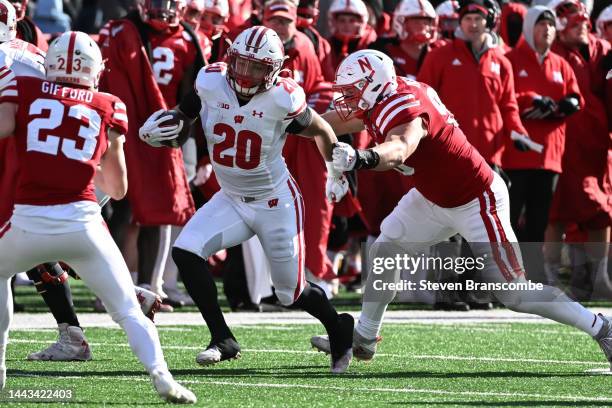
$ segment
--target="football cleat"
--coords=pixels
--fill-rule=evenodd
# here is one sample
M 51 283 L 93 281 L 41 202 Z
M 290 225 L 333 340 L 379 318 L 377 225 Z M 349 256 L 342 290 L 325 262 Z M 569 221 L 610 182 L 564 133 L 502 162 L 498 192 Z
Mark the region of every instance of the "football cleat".
M 195 304 L 192 298 L 186 293 L 177 288 L 164 288 L 164 290 L 167 295 L 168 300 L 176 304 L 180 307 L 185 306 L 194 306 Z
M 330 348 L 331 352 L 331 372 L 335 374 L 340 374 L 345 372 L 349 367 L 353 354 L 352 348 L 354 324 L 354 318 L 350 315 L 346 313 L 338 315 L 338 324 L 333 335 L 329 337 Z
M 599 318 L 601 318 L 603 322 L 603 325 L 597 335 L 592 337 L 597 341 L 607 360 L 611 364 L 610 369 L 612 372 L 612 324 L 609 318 L 605 317 L 601 314 L 598 314 Z
M 92 359 L 92 355 L 87 341 L 81 328 L 76 326 L 70 326 L 66 323 L 62 323 L 58 325 L 59 333 L 58 341 L 41 351 L 29 354 L 27 359 L 33 361 L 88 361 Z
M 151 321 L 155 321 L 154 320 L 155 313 L 159 311 L 161 307 L 162 303 L 161 297 L 155 293 L 147 289 L 137 286 L 135 286 L 136 295 L 142 311 L 144 315 L 148 317 Z
M 189 390 L 174 380 L 170 372 L 166 371 L 157 370 L 150 374 L 154 386 L 160 397 L 166 401 L 171 403 L 182 404 L 193 404 L 197 402 L 197 397 Z
M 197 355 L 196 362 L 200 365 L 204 366 L 209 365 L 213 365 L 222 361 L 237 359 L 241 357 L 239 343 L 232 337 L 217 342 L 213 341 L 208 345 L 207 349 Z
M 365 361 L 369 361 L 373 358 L 376 351 L 377 344 L 382 341 L 382 337 L 378 336 L 374 339 L 366 339 L 355 330 L 353 336 L 353 356 L 357 359 Z M 319 351 L 330 355 L 330 345 L 328 335 L 321 335 L 319 336 L 313 336 L 310 341 L 312 347 Z
M 358 331 L 355 329 L 353 339 L 353 354 L 355 358 L 360 360 L 367 361 L 372 360 L 376 352 L 377 345 L 383 338 L 379 336 L 373 339 L 368 339 L 360 335 Z

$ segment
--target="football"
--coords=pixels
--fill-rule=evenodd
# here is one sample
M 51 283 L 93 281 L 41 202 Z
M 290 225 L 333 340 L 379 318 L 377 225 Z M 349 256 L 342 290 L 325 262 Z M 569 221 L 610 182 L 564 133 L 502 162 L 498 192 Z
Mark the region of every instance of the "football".
M 169 140 L 159 141 L 160 144 L 167 147 L 175 148 L 179 148 L 185 143 L 188 138 L 190 134 L 190 125 L 191 121 L 181 112 L 176 110 L 170 110 L 165 112 L 161 116 L 170 116 L 172 117 L 163 122 L 162 127 L 167 126 L 180 125 L 182 121 L 182 127 L 177 137 L 173 139 Z

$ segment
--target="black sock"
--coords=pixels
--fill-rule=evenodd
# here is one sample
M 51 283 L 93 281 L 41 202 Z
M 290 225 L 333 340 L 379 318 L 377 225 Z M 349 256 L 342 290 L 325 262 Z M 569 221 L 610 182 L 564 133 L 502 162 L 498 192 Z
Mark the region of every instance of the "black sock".
M 319 320 L 324 326 L 328 334 L 332 333 L 336 329 L 338 320 L 338 313 L 327 297 L 323 289 L 311 282 L 307 282 L 306 286 L 296 302 L 291 305 L 291 308 L 300 308 Z
M 44 301 L 49 308 L 57 323 L 66 323 L 71 326 L 80 326 L 73 303 L 72 297 L 68 280 L 67 280 L 59 284 L 45 284 L 45 292 L 40 294 Z M 57 264 L 53 264 L 54 268 L 62 268 Z
M 138 285 L 146 284 L 147 285 L 151 285 L 152 277 L 159 250 L 161 229 L 161 226 L 140 226 L 140 228 L 137 240 L 138 255 Z
M 217 289 L 213 277 L 209 270 L 206 260 L 194 254 L 179 248 L 172 248 L 172 256 L 178 268 L 182 280 L 187 291 L 196 304 L 202 315 L 210 331 L 212 340 L 217 341 L 225 339 L 229 337 L 234 337 L 226 323 L 220 308 L 217 297 Z

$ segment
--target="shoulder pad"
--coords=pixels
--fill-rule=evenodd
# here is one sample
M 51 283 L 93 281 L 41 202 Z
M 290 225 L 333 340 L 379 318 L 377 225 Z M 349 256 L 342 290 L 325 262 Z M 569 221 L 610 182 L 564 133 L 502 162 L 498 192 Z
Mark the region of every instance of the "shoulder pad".
M 306 107 L 306 97 L 303 88 L 291 78 L 279 77 L 273 87 L 268 91 L 271 95 L 275 103 L 282 111 L 287 113 L 288 116 L 293 116 L 293 114 L 301 112 Z
M 223 62 L 216 62 L 218 63 L 211 64 L 201 68 L 197 76 L 195 84 L 196 89 L 198 92 L 203 91 L 210 91 L 218 88 L 222 82 L 222 81 L 226 81 L 227 64 Z

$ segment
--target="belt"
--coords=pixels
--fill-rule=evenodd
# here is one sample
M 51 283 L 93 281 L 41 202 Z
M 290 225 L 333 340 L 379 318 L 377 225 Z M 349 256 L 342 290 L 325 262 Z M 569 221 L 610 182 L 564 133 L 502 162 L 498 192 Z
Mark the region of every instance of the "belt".
M 250 197 L 242 196 L 241 195 L 240 200 L 245 203 L 249 203 L 254 201 L 257 199 L 254 197 Z

